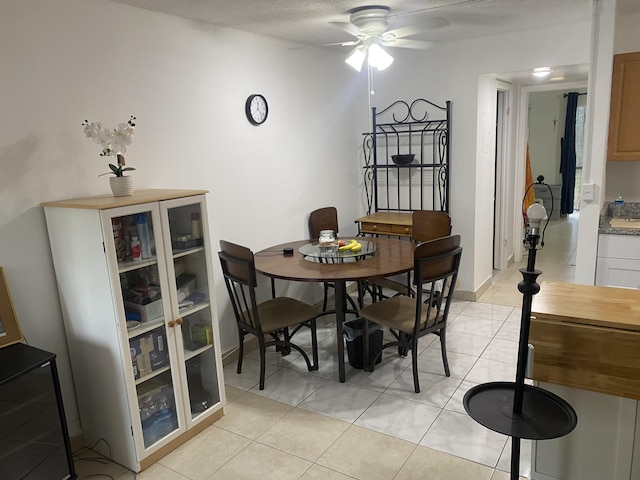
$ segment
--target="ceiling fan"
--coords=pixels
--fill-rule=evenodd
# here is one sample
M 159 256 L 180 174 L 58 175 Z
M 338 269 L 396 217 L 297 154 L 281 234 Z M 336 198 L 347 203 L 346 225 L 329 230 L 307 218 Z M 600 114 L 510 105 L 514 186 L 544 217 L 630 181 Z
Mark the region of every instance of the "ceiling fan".
M 356 70 L 360 71 L 365 59 L 368 59 L 369 65 L 380 70 L 387 68 L 393 62 L 393 58 L 383 47 L 417 48 L 421 49 L 430 48 L 434 43 L 403 38 L 415 34 L 426 29 L 434 29 L 446 26 L 450 23 L 443 17 L 434 17 L 419 25 L 389 30 L 387 30 L 391 16 L 390 7 L 376 5 L 359 7 L 351 11 L 350 24 L 340 24 L 347 32 L 356 37 L 353 41 L 338 43 L 342 46 L 351 46 L 355 47 L 345 61 Z

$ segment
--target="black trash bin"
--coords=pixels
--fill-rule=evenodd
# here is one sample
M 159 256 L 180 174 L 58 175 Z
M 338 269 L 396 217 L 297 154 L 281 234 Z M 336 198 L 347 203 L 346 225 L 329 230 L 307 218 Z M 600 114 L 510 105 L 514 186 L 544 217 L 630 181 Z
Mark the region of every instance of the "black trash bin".
M 363 352 L 363 323 L 364 319 L 359 318 L 343 323 L 343 329 L 346 342 L 348 357 L 348 361 L 351 366 L 357 369 L 363 369 L 363 364 L 362 360 Z M 382 349 L 383 341 L 383 331 L 380 325 L 370 322 L 368 327 L 369 339 L 369 363 L 375 358 Z M 375 363 L 381 363 L 381 355 Z

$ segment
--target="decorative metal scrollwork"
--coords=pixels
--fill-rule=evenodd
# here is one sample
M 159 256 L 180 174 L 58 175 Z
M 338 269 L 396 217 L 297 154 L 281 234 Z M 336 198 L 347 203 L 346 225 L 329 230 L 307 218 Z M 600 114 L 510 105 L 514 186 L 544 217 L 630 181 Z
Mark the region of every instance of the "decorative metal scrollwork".
M 449 135 L 451 102 L 447 101 L 444 108 L 423 98 L 419 98 L 409 103 L 401 99 L 378 111 L 375 106 L 372 110 L 372 130 L 364 134 L 363 146 L 364 158 L 364 180 L 368 214 L 374 211 L 409 211 L 419 209 L 431 209 L 449 211 L 450 207 L 449 194 L 450 180 Z

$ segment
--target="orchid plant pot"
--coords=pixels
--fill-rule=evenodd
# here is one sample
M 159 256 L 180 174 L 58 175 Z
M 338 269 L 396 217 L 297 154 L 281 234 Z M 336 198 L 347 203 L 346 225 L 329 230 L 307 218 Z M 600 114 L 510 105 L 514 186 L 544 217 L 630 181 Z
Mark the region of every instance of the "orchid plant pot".
M 114 176 L 109 178 L 110 185 L 113 195 L 117 197 L 124 196 L 129 196 L 133 194 L 133 178 L 130 176 Z

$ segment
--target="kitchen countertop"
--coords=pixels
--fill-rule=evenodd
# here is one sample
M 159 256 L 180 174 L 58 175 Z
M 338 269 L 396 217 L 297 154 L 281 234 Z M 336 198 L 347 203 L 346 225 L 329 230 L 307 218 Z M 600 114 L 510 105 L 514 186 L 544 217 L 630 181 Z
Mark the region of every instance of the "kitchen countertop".
M 640 228 L 629 228 L 611 227 L 611 221 L 613 218 L 612 211 L 615 207 L 613 202 L 606 202 L 603 206 L 600 216 L 599 225 L 599 234 L 629 235 L 634 236 L 640 236 Z M 625 203 L 622 208 L 622 215 L 618 218 L 623 218 L 640 219 L 640 203 Z

